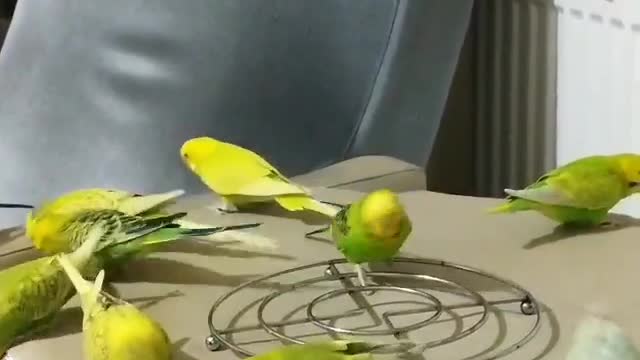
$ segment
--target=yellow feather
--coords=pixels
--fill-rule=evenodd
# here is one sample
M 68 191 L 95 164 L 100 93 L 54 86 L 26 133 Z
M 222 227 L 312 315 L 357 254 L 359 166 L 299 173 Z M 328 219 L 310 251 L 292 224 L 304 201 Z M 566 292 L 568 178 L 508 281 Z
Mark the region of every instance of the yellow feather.
M 339 209 L 329 205 L 320 202 L 308 196 L 302 195 L 287 195 L 275 197 L 275 200 L 284 208 L 290 211 L 294 211 L 309 210 L 321 213 L 325 215 L 330 217 L 334 217 L 337 213 Z
M 194 173 L 213 191 L 236 206 L 254 202 L 261 202 L 274 200 L 287 210 L 293 211 L 312 210 L 332 217 L 337 213 L 337 209 L 313 199 L 312 195 L 309 190 L 302 186 L 291 182 L 272 165 L 256 153 L 236 145 L 224 142 L 208 137 L 199 137 L 188 140 L 182 145 L 180 152 L 183 160 Z

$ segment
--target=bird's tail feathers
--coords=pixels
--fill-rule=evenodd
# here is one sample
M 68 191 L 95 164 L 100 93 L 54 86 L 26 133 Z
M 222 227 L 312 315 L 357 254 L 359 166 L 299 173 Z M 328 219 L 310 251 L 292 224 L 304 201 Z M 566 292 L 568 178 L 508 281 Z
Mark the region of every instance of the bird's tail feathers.
M 207 228 L 211 228 L 211 225 L 201 224 L 181 219 L 177 223 L 184 228 L 189 228 L 195 231 L 206 230 L 200 234 L 189 234 L 190 236 L 201 237 L 208 241 L 224 243 L 233 242 L 238 242 L 250 248 L 269 250 L 275 250 L 279 248 L 279 244 L 277 240 L 272 239 L 263 235 L 229 227 L 226 228 L 222 227 L 217 232 L 206 232 Z
M 93 309 L 96 304 L 101 293 L 105 274 L 104 270 L 100 270 L 94 282 L 91 282 L 84 279 L 78 269 L 74 266 L 72 262 L 66 254 L 62 254 L 56 257 L 58 261 L 64 270 L 80 297 L 84 316 L 83 319 L 83 324 L 86 324 Z
M 514 212 L 530 210 L 531 209 L 529 201 L 525 201 L 515 196 L 515 190 L 506 189 L 504 190 L 508 195 L 506 201 L 499 205 L 495 207 L 488 209 L 487 213 L 493 214 L 504 213 L 514 213 Z
M 338 213 L 340 209 L 336 207 L 323 203 L 309 196 L 299 195 L 288 195 L 284 196 L 277 196 L 275 199 L 282 207 L 290 211 L 297 211 L 308 210 L 317 212 L 329 217 L 332 218 Z
M 487 209 L 486 212 L 490 214 L 509 213 L 513 212 L 513 207 L 511 202 L 509 201 L 508 201 L 503 203 L 498 206 Z
M 213 239 L 218 240 L 220 235 L 229 232 L 235 232 L 245 234 L 237 228 L 246 228 L 259 226 L 261 224 L 248 224 L 229 226 L 210 227 L 194 226 L 194 228 L 186 227 L 187 224 L 192 225 L 199 225 L 185 221 L 181 221 L 179 225 L 184 227 L 166 227 L 144 236 L 125 242 L 113 244 L 102 251 L 103 258 L 109 266 L 115 266 L 126 262 L 134 258 L 143 256 L 158 250 L 160 247 L 173 242 L 194 237 L 202 237 L 205 239 Z M 250 233 L 247 237 L 254 236 Z M 239 241 L 236 237 L 234 240 Z

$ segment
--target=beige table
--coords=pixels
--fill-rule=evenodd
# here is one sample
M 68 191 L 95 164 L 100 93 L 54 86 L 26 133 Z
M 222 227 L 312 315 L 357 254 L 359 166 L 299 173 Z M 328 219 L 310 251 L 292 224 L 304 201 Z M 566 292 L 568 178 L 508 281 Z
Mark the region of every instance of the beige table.
M 420 191 L 400 194 L 414 222 L 414 230 L 404 249 L 405 255 L 439 258 L 476 267 L 512 280 L 525 287 L 552 311 L 545 308 L 540 329 L 535 339 L 507 359 L 563 359 L 572 332 L 581 315 L 584 303 L 603 300 L 609 304 L 613 314 L 635 339 L 640 337 L 637 306 L 640 294 L 632 285 L 631 279 L 639 268 L 637 229 L 630 227 L 614 231 L 575 236 L 554 241 L 548 240 L 563 237 L 552 235 L 555 225 L 534 213 L 508 216 L 487 215 L 483 212 L 486 207 L 495 204 L 497 200 L 461 197 Z M 339 257 L 339 253 L 328 243 L 305 239 L 302 235 L 314 227 L 300 220 L 266 215 L 217 215 L 204 208 L 211 202 L 210 194 L 186 199 L 179 207 L 191 209 L 191 219 L 212 224 L 263 221 L 264 225 L 257 230 L 281 241 L 281 254 L 265 254 L 221 247 L 214 248 L 186 242 L 128 266 L 125 273 L 118 275 L 116 287 L 123 297 L 131 299 L 164 324 L 171 338 L 179 349 L 178 359 L 237 359 L 230 351 L 208 352 L 203 342 L 208 333 L 207 314 L 212 303 L 230 288 L 256 276 L 303 264 Z M 10 356 L 14 359 L 81 359 L 80 315 L 75 297 L 63 314 L 64 324 L 46 338 L 26 343 L 11 349 Z M 460 359 L 486 349 L 502 337 L 507 342 L 521 336 L 523 329 L 531 324 L 531 318 L 515 312 L 498 317 L 492 316 L 480 330 L 455 345 L 447 345 L 429 350 L 426 355 L 430 359 Z M 269 293 L 272 284 L 248 290 L 218 315 L 221 327 L 235 315 L 235 311 L 258 296 Z M 331 201 L 346 202 L 361 196 L 353 191 L 317 189 L 318 196 Z M 288 297 L 297 303 L 275 302 L 267 318 L 273 319 L 299 305 L 304 295 Z M 467 281 L 467 285 L 489 296 L 498 290 L 481 281 Z M 238 335 L 238 339 L 251 340 L 269 338 L 264 332 Z M 25 245 L 24 240 L 17 240 L 2 246 L 2 252 Z M 277 342 L 246 346 L 252 351 L 269 348 Z M 3 266 L 19 260 L 3 258 Z M 432 331 L 428 334 L 432 339 L 443 336 Z M 148 297 L 164 297 L 150 304 Z M 315 289 L 315 296 L 327 290 L 328 285 L 322 290 Z M 178 290 L 181 296 L 165 296 Z

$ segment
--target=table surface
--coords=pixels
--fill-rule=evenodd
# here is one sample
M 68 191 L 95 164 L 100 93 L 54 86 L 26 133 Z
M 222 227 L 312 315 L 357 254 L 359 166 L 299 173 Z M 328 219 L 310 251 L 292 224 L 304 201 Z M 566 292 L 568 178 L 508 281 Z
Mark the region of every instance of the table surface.
M 564 359 L 575 326 L 590 303 L 605 304 L 613 318 L 626 328 L 634 339 L 640 337 L 639 307 L 640 293 L 630 287 L 632 274 L 638 272 L 640 264 L 637 260 L 638 231 L 630 219 L 622 219 L 627 225 L 613 230 L 578 234 L 558 231 L 553 223 L 535 213 L 492 215 L 485 212 L 486 208 L 496 204 L 499 200 L 448 195 L 417 190 L 399 195 L 413 221 L 414 229 L 402 252 L 403 256 L 441 259 L 474 267 L 514 281 L 529 290 L 542 305 L 542 322 L 534 340 L 505 359 Z M 233 287 L 259 276 L 297 266 L 341 257 L 331 243 L 303 238 L 303 234 L 315 228 L 319 219 L 308 214 L 283 216 L 276 208 L 260 214 L 219 215 L 206 208 L 215 200 L 211 194 L 183 198 L 175 208 L 189 210 L 189 219 L 203 223 L 226 224 L 261 221 L 264 225 L 254 230 L 278 240 L 282 248 L 276 253 L 243 250 L 235 246 L 217 246 L 190 241 L 172 245 L 164 251 L 132 263 L 115 276 L 114 286 L 121 296 L 139 306 L 164 325 L 176 348 L 176 359 L 238 359 L 237 355 L 227 350 L 211 353 L 203 344 L 208 333 L 207 316 L 213 302 Z M 504 311 L 491 312 L 484 327 L 459 342 L 429 349 L 425 354 L 429 359 L 460 359 L 498 351 L 524 335 L 534 317 L 522 315 L 516 305 L 497 306 Z M 9 353 L 12 359 L 82 359 L 81 322 L 78 299 L 74 298 L 61 313 L 58 326 L 41 338 L 14 347 Z M 237 325 L 257 324 L 255 307 L 238 316 L 239 311 L 255 300 L 294 281 L 322 275 L 323 267 L 252 285 L 226 302 L 213 317 L 217 326 L 224 329 L 232 320 Z M 267 321 L 282 320 L 283 316 L 299 318 L 304 316 L 304 304 L 314 297 L 336 287 L 330 283 L 322 283 L 275 299 L 264 313 Z M 455 316 L 443 314 L 436 323 L 408 336 L 415 342 L 435 340 L 473 324 L 479 317 L 476 308 Z M 280 344 L 262 330 L 235 334 L 233 340 L 249 351 L 260 352 Z M 450 273 L 449 277 L 489 298 L 504 296 L 505 290 L 492 282 Z M 317 196 L 325 200 L 346 203 L 363 195 L 353 191 L 330 189 L 315 189 Z M 320 330 L 309 323 L 298 326 L 285 326 L 285 332 L 290 335 L 311 334 L 303 339 L 319 338 Z M 3 231 L 0 249 L 2 253 L 26 245 L 24 238 L 9 240 L 7 231 Z M 353 309 L 346 296 L 335 300 L 329 312 Z M 405 299 L 405 295 L 379 292 L 368 299 L 373 303 L 376 296 L 382 301 Z M 362 315 L 339 321 L 339 326 L 352 327 L 360 322 L 372 322 Z M 33 254 L 1 258 L 2 267 L 21 261 Z M 447 273 L 434 267 L 429 274 L 447 277 Z M 315 308 L 320 316 L 329 306 Z M 396 341 L 391 337 L 377 338 L 385 342 Z

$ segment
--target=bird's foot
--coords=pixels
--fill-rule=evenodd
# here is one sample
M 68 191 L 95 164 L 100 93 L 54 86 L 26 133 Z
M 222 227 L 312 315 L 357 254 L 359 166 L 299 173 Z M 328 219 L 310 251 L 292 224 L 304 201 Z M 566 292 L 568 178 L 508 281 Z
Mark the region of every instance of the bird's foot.
M 613 229 L 617 228 L 621 226 L 621 224 L 617 222 L 609 220 L 605 221 L 604 221 L 599 224 L 599 228 L 605 230 Z
M 342 209 L 346 207 L 346 205 L 332 202 L 320 200 L 317 200 L 321 203 L 328 205 L 334 206 L 339 208 Z
M 376 284 L 370 281 L 361 265 L 358 264 L 354 266 L 357 274 L 358 281 L 359 287 L 376 286 Z M 375 290 L 371 290 L 371 291 L 364 293 L 368 296 L 375 294 Z
M 314 236 L 314 235 L 322 233 L 327 231 L 328 229 L 329 231 L 329 227 L 324 227 L 312 231 L 305 234 L 305 238 L 313 238 Z
M 222 201 L 215 204 L 209 207 L 209 209 L 216 211 L 217 213 L 222 215 L 227 214 L 237 213 L 240 212 L 236 206 L 228 201 L 222 200 Z
M 229 210 L 222 208 L 216 208 L 216 211 L 221 214 L 230 214 L 237 213 L 240 211 L 236 210 Z

